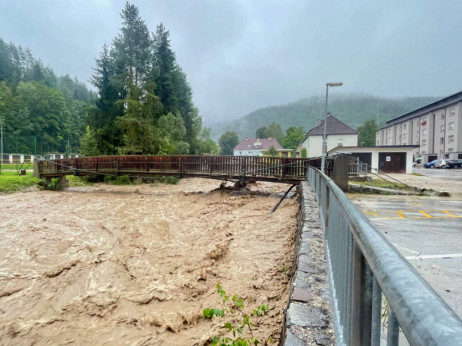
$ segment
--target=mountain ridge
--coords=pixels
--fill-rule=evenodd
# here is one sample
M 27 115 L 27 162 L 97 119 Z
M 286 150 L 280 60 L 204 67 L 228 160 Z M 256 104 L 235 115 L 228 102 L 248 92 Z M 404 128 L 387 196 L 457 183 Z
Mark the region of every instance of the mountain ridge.
M 221 124 L 211 123 L 212 133 L 212 138 L 218 140 L 225 131 L 235 131 L 240 139 L 249 138 L 254 138 L 257 129 L 263 126 L 267 127 L 273 122 L 279 123 L 284 131 L 291 126 L 300 126 L 307 132 L 316 125 L 316 121 L 323 119 L 325 96 L 312 96 L 281 105 L 266 106 L 255 110 L 240 118 Z M 388 98 L 359 93 L 353 94 L 342 94 L 329 96 L 328 111 L 334 116 L 351 127 L 355 129 L 366 120 L 375 118 L 381 127 L 388 120 L 441 99 L 441 97 L 422 96 L 416 97 L 402 97 Z

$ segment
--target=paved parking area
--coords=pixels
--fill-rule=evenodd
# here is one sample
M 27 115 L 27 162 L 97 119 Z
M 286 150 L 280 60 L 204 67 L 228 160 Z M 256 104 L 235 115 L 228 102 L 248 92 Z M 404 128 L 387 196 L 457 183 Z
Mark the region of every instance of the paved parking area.
M 421 274 L 435 290 L 462 319 L 462 200 L 452 198 L 446 199 L 439 197 L 390 196 L 351 195 L 351 200 L 363 211 L 373 224 Z
M 415 167 L 412 172 L 416 173 L 421 174 L 428 177 L 442 179 L 446 179 L 458 181 L 462 181 L 462 169 L 431 169 L 419 168 Z

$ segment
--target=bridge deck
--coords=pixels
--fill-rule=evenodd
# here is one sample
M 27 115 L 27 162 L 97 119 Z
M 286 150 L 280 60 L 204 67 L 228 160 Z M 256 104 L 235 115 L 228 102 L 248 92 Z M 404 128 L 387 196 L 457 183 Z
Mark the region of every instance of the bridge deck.
M 269 181 L 285 183 L 297 183 L 307 179 L 307 170 L 311 160 L 298 158 L 231 156 L 154 156 L 134 155 L 132 156 L 105 156 L 62 159 L 47 161 L 38 161 L 35 167 L 34 174 L 39 177 L 56 177 L 66 175 L 75 175 L 79 176 L 90 175 L 120 175 L 139 176 L 172 175 L 183 177 L 202 177 L 216 179 L 238 179 L 242 181 Z

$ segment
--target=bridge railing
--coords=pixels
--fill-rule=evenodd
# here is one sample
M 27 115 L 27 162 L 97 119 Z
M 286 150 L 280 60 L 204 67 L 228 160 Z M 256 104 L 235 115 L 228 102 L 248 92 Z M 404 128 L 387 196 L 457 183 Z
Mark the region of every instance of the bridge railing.
M 119 175 L 137 175 L 157 173 L 187 175 L 222 175 L 254 177 L 294 177 L 302 179 L 307 176 L 307 170 L 311 160 L 302 158 L 263 157 L 251 156 L 157 156 L 132 155 L 128 156 L 109 156 L 87 157 L 39 161 L 39 175 L 49 176 L 69 174 L 80 175 L 110 174 Z
M 382 307 L 388 307 L 387 345 L 399 345 L 399 327 L 411 345 L 462 345 L 462 322 L 457 316 L 419 274 L 371 224 L 367 218 L 356 208 L 332 180 L 318 170 L 311 167 L 308 173 L 308 179 L 316 195 L 319 204 L 321 217 L 325 232 L 327 256 L 334 302 L 334 317 L 337 345 L 381 345 L 382 293 L 387 300 Z

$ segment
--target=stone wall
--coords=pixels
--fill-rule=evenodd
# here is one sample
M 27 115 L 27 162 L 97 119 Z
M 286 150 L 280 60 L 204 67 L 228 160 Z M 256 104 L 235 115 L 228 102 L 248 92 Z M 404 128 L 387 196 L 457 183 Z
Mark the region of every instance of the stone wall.
M 325 256 L 324 237 L 323 230 L 320 222 L 318 206 L 314 195 L 308 182 L 302 182 L 299 186 L 298 191 L 300 207 L 297 217 L 298 231 L 297 229 L 294 265 L 294 273 L 291 284 L 291 294 L 286 313 L 284 333 L 285 338 L 282 344 L 286 346 L 311 345 L 335 345 L 330 289 Z

